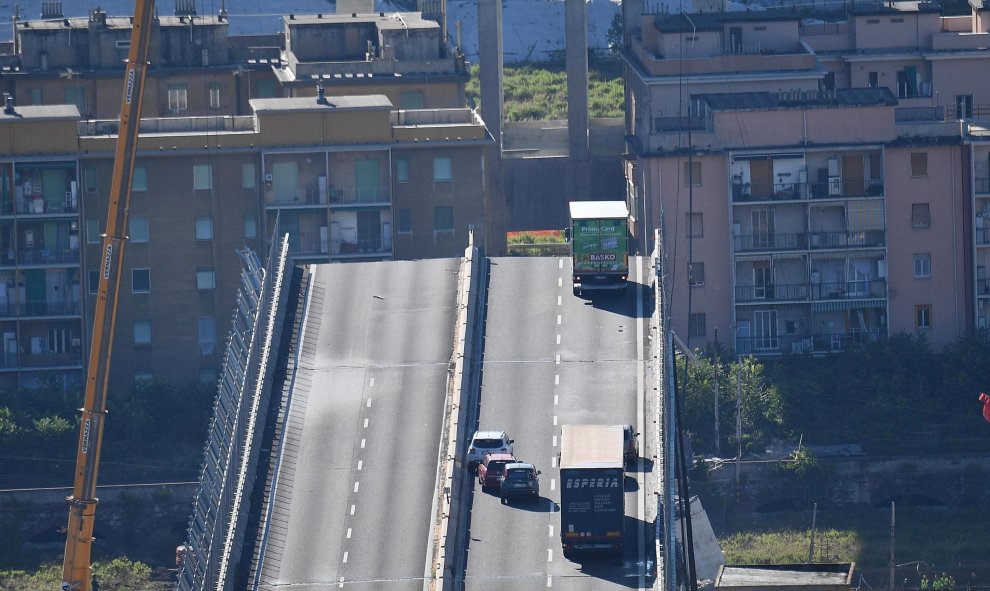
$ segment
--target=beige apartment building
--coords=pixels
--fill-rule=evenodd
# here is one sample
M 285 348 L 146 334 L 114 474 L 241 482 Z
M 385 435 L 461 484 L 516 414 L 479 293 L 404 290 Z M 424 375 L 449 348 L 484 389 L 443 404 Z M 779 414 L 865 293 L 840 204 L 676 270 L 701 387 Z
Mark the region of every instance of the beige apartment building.
M 923 334 L 938 345 L 986 328 L 988 289 L 984 213 L 990 216 L 990 161 L 984 121 L 990 119 L 990 85 L 972 74 L 990 66 L 988 23 L 982 2 L 974 2 L 969 16 L 944 16 L 930 3 L 848 4 L 841 13 L 799 13 L 792 10 L 669 15 L 644 13 L 640 2 L 624 7 L 626 34 L 627 131 L 632 154 L 626 170 L 631 208 L 648 228 L 664 228 L 673 328 L 694 348 L 718 341 L 737 354 L 775 355 L 840 351 L 857 342 L 882 339 L 899 332 Z
M 344 59 L 329 59 L 320 92 L 318 77 L 291 79 L 276 74 L 287 65 L 280 52 L 274 64 L 247 59 L 234 76 L 229 56 L 244 48 L 232 40 L 226 62 L 213 52 L 189 53 L 190 64 L 151 68 L 134 175 L 110 387 L 127 389 L 137 380 L 163 377 L 178 383 L 216 378 L 242 268 L 236 251 L 247 247 L 264 254 L 274 232 L 289 234 L 291 254 L 297 263 L 455 257 L 463 252 L 471 228 L 480 242 L 486 239 L 487 182 L 482 162 L 492 140 L 478 114 L 458 105 L 464 82 L 456 75 L 435 79 L 401 74 L 380 85 L 334 84 L 333 68 L 345 68 Z M 99 24 L 68 22 L 17 23 L 22 51 L 34 41 L 52 49 L 47 65 L 28 63 L 20 53 L 12 75 L 1 77 L 14 97 L 0 115 L 0 272 L 7 286 L 0 293 L 0 331 L 3 339 L 0 388 L 32 387 L 55 378 L 68 388 L 82 382 L 95 290 L 100 234 L 105 224 L 117 129 L 120 68 L 111 54 L 104 62 L 66 63 L 71 54 L 54 50 L 53 45 L 85 38 L 98 41 L 103 51 L 117 47 L 110 30 L 128 40 L 129 25 L 93 12 Z M 423 57 L 392 44 L 383 15 L 350 18 L 333 33 L 351 42 L 356 31 L 389 39 L 385 60 L 401 71 L 396 55 Z M 224 47 L 226 24 L 222 17 L 181 22 L 187 36 L 195 29 Z M 421 52 L 440 43 L 433 26 L 414 17 L 407 20 L 426 31 L 426 40 L 411 34 Z M 79 79 L 84 81 L 83 99 L 57 103 Z M 222 69 L 234 77 L 220 82 L 220 108 L 209 88 Z M 171 17 L 160 19 L 155 48 L 162 49 Z M 334 17 L 285 17 L 321 26 Z M 295 69 L 318 57 L 311 53 L 292 63 Z M 257 82 L 268 79 L 274 91 L 258 92 Z M 359 62 L 371 68 L 381 65 L 361 54 Z M 170 101 L 184 99 L 185 109 L 167 108 Z M 58 30 L 33 36 L 33 32 L 50 26 Z M 291 26 L 294 41 L 305 36 Z

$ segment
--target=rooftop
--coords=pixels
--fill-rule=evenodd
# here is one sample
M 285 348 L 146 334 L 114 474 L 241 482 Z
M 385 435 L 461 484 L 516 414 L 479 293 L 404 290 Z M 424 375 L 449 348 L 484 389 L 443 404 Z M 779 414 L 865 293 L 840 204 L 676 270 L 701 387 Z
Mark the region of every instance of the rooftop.
M 316 111 L 332 109 L 338 111 L 373 110 L 391 110 L 393 106 L 390 100 L 384 95 L 357 95 L 355 96 L 327 96 L 325 102 L 319 102 L 316 97 L 301 97 L 279 98 L 251 99 L 250 104 L 255 113 L 278 111 Z

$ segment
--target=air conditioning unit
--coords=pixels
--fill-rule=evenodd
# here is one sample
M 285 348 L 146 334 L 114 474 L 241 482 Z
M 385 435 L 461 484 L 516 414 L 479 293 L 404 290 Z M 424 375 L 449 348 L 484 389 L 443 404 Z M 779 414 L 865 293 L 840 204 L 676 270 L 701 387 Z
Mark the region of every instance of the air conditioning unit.
M 265 173 L 264 178 L 265 182 L 269 182 L 269 183 L 273 181 L 273 174 L 271 173 Z

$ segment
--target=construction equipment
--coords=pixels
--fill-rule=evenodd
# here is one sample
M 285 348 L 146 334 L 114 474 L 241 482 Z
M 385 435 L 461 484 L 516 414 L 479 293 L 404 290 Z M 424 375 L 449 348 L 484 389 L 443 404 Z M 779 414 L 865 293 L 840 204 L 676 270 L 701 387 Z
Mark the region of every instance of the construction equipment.
M 148 64 L 155 0 L 136 0 L 130 46 L 126 63 L 118 133 L 105 232 L 102 236 L 102 247 L 99 268 L 99 279 L 87 368 L 85 392 L 72 496 L 67 497 L 69 512 L 62 580 L 62 591 L 91 591 L 91 557 L 95 513 L 98 500 L 95 495 L 106 409 L 107 389 L 126 229 L 146 73 Z

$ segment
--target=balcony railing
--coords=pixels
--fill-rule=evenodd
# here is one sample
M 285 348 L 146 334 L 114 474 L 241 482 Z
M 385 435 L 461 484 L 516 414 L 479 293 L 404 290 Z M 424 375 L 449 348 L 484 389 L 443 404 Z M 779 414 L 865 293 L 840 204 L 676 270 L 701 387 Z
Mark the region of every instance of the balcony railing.
M 976 244 L 981 245 L 986 245 L 990 244 L 990 229 L 986 228 L 976 228 Z
M 81 302 L 70 300 L 44 300 L 42 301 L 29 301 L 19 304 L 20 312 L 22 316 L 32 317 L 43 316 L 72 316 L 81 314 Z
M 741 355 L 749 354 L 768 355 L 839 352 L 855 345 L 878 341 L 885 336 L 878 331 L 853 331 L 845 333 L 827 333 L 771 335 L 745 337 L 737 336 L 735 340 L 736 354 Z
M 990 177 L 976 177 L 974 189 L 977 194 L 990 194 Z
M 797 182 L 779 183 L 746 183 L 734 182 L 732 186 L 733 202 L 781 201 L 815 199 L 874 196 L 882 196 L 884 192 L 883 181 L 878 179 L 851 181 L 846 181 L 836 179 L 824 182 L 804 183 Z
M 362 188 L 343 190 L 340 189 L 330 192 L 330 201 L 332 206 L 350 205 L 359 204 L 377 204 L 390 202 L 390 190 L 386 188 L 373 187 L 375 188 Z
M 879 280 L 836 282 L 826 283 L 769 284 L 760 286 L 754 285 L 737 285 L 734 290 L 736 303 L 779 301 L 844 300 L 842 299 L 881 298 L 886 297 L 887 289 L 886 280 Z
M 17 263 L 23 265 L 67 264 L 76 264 L 80 263 L 80 251 L 77 249 L 50 249 L 28 248 L 19 248 L 16 254 Z
M 20 367 L 27 367 L 31 368 L 69 366 L 77 366 L 82 363 L 81 352 L 72 352 L 68 353 L 19 354 Z
M 741 235 L 735 239 L 736 252 L 765 251 L 798 250 L 844 249 L 849 248 L 877 248 L 885 245 L 885 230 L 863 230 L 861 231 L 846 231 L 803 233 L 760 233 Z

